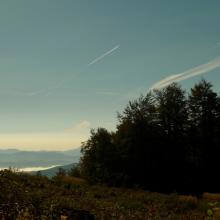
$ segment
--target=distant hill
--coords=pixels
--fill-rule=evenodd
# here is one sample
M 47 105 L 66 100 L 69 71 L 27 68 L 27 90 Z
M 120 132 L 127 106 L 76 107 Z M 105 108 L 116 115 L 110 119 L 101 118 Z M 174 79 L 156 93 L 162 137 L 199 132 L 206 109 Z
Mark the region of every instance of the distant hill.
M 36 167 L 47 167 L 55 165 L 64 165 L 69 164 L 78 163 L 80 158 L 80 148 L 75 149 L 66 151 L 21 151 L 16 149 L 12 149 L 0 150 L 0 168 L 4 168 L 13 167 L 17 168 Z
M 51 178 L 56 175 L 59 169 L 60 168 L 64 169 L 67 172 L 71 170 L 71 168 L 77 165 L 77 163 L 73 163 L 71 164 L 60 166 L 54 167 L 49 169 L 43 170 L 32 172 L 30 173 L 33 174 L 37 174 L 35 173 L 40 172 L 41 175 L 46 176 L 50 178 Z
M 75 148 L 77 149 L 72 149 L 64 151 L 60 151 L 64 154 L 67 155 L 72 155 L 80 157 L 81 155 L 81 150 L 80 152 L 81 148 Z
M 7 154 L 16 153 L 20 151 L 16 149 L 15 149 L 0 149 L 0 154 Z

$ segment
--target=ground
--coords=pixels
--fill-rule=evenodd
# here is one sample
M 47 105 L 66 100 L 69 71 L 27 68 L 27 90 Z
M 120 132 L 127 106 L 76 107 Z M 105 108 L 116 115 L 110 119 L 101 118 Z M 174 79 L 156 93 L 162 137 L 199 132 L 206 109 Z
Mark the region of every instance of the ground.
M 65 216 L 70 215 L 80 210 L 90 213 L 94 216 L 96 220 L 159 220 L 163 219 L 168 220 L 203 220 L 220 219 L 220 194 L 215 194 L 205 193 L 199 198 L 190 195 L 166 194 L 162 194 L 154 192 L 149 192 L 139 189 L 116 188 L 104 186 L 96 185 L 91 186 L 81 179 L 67 176 L 61 176 L 51 179 L 41 176 L 32 176 L 25 174 L 16 174 L 10 171 L 0 171 L 0 216 L 5 216 L 9 219 L 28 219 L 60 219 L 61 215 Z

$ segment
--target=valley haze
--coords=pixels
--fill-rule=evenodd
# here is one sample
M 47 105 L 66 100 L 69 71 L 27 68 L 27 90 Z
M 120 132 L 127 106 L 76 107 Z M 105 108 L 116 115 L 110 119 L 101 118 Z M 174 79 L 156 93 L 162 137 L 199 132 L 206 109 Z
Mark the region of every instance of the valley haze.
M 23 151 L 16 149 L 0 149 L 0 169 L 10 168 L 9 167 L 25 171 L 32 171 L 43 170 L 51 168 L 58 166 L 70 164 L 74 163 L 78 163 L 81 154 L 80 151 L 80 147 L 75 149 L 63 151 Z

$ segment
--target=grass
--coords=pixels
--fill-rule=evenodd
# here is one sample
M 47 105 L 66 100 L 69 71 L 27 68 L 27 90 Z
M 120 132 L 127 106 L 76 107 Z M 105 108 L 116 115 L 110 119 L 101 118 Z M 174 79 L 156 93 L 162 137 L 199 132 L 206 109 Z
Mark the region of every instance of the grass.
M 25 219 L 60 219 L 61 212 L 65 215 L 66 210 L 85 210 L 94 215 L 96 220 L 159 220 L 163 219 L 168 220 L 212 220 L 220 220 L 220 194 L 216 194 L 204 193 L 202 198 L 197 198 L 190 195 L 181 195 L 173 194 L 167 195 L 154 192 L 149 192 L 139 189 L 114 188 L 97 185 L 93 186 L 88 185 L 84 180 L 77 178 L 62 176 L 50 180 L 45 177 L 37 176 L 31 176 L 24 174 L 18 174 L 8 171 L 0 171 L 0 220 L 2 215 L 11 215 L 7 219 L 16 219 L 20 220 Z

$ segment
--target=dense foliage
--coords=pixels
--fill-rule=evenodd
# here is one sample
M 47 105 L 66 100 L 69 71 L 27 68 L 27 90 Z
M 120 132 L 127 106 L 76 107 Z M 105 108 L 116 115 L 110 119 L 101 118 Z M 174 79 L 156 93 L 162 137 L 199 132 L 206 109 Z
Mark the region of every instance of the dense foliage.
M 80 171 L 82 176 L 91 182 L 98 183 L 105 183 L 117 186 L 140 186 L 148 190 L 168 192 L 195 193 L 200 193 L 204 191 L 220 192 L 220 182 L 218 176 L 220 165 L 220 98 L 217 93 L 213 91 L 212 85 L 204 80 L 202 80 L 192 88 L 188 94 L 177 84 L 173 84 L 163 89 L 150 92 L 145 96 L 141 96 L 139 99 L 129 102 L 123 112 L 118 115 L 118 123 L 116 131 L 111 133 L 102 127 L 92 131 L 90 138 L 82 146 L 82 156 L 80 164 Z

